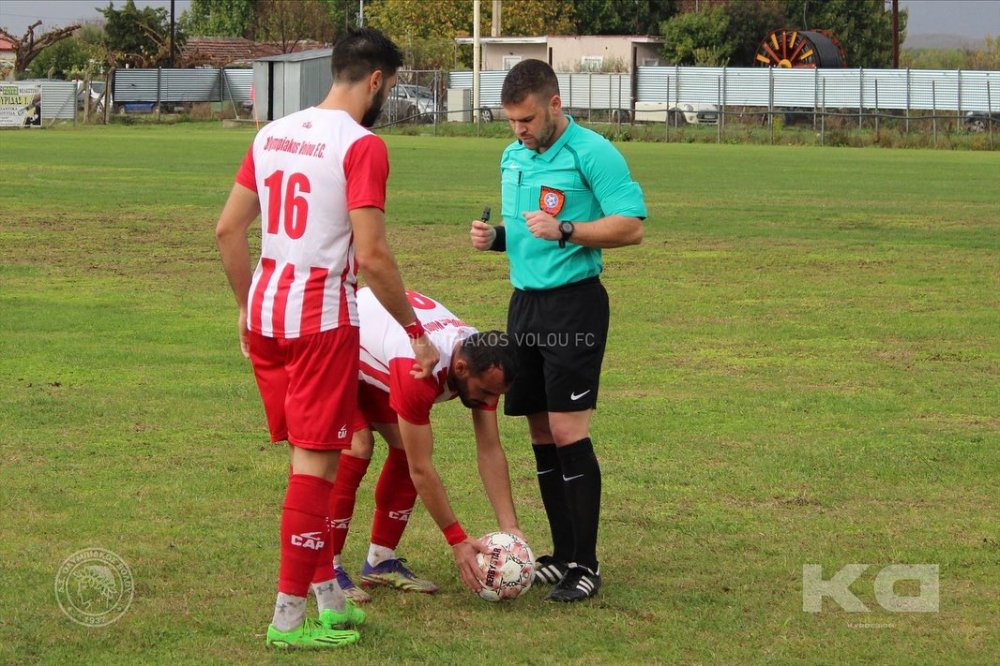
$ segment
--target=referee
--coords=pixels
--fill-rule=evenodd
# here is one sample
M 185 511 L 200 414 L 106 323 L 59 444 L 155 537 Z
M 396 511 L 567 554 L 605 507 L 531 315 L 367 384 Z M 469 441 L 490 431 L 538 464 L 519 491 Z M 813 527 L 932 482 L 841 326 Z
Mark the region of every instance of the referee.
M 537 468 L 538 481 L 553 540 L 553 553 L 537 558 L 535 582 L 555 584 L 545 599 L 567 603 L 595 596 L 602 582 L 596 550 L 601 494 L 601 474 L 588 428 L 597 402 L 601 366 L 609 323 L 608 295 L 599 278 L 602 268 L 602 249 L 639 244 L 647 211 L 640 186 L 633 181 L 624 158 L 610 142 L 563 113 L 557 77 L 549 65 L 539 60 L 524 60 L 511 69 L 504 81 L 500 100 L 517 141 L 507 147 L 501 158 L 502 226 L 492 226 L 481 220 L 473 221 L 470 233 L 474 249 L 507 252 L 514 291 L 509 305 L 507 330 L 517 345 L 520 371 L 504 402 L 506 415 L 527 417 Z

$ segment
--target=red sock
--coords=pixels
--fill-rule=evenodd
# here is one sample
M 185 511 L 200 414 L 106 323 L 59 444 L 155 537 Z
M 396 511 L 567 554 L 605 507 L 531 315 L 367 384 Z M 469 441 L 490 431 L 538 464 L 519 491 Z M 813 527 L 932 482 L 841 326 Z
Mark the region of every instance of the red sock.
M 312 579 L 312 583 L 322 583 L 332 579 L 336 576 L 333 565 L 333 537 L 332 522 L 328 517 L 326 525 L 326 529 L 324 543 L 319 555 Z
M 375 496 L 376 508 L 373 523 L 371 542 L 377 545 L 392 549 L 397 547 L 416 501 L 417 493 L 409 473 L 407 458 L 403 449 L 390 448 L 376 487 Z
M 330 495 L 333 484 L 319 477 L 302 474 L 293 474 L 290 478 L 284 503 L 281 522 L 280 562 L 278 592 L 301 597 L 306 597 L 324 545 L 330 540 L 327 515 Z
M 347 537 L 355 505 L 357 490 L 369 467 L 370 460 L 355 457 L 342 452 L 330 501 L 330 515 L 332 535 L 332 547 L 331 562 L 333 556 L 340 555 Z

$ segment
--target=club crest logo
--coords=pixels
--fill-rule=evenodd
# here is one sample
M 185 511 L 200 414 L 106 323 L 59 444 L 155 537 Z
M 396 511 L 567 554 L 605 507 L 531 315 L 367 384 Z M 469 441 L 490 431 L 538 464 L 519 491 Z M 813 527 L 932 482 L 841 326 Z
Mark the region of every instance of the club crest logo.
M 100 548 L 88 548 L 75 552 L 64 560 L 57 573 L 55 583 L 55 594 L 60 608 L 66 616 L 76 623 L 89 627 L 103 627 L 115 622 L 128 610 L 134 595 L 134 583 L 132 573 L 127 563 L 114 552 Z
M 550 215 L 555 216 L 561 212 L 565 203 L 565 194 L 561 191 L 550 187 L 542 186 L 539 202 L 539 209 Z

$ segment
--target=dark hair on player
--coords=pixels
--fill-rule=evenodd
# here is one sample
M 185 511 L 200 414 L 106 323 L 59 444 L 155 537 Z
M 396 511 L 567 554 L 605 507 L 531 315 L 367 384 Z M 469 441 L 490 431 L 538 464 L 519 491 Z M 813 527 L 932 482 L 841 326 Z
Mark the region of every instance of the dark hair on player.
M 482 374 L 494 367 L 499 367 L 503 373 L 505 385 L 510 385 L 517 376 L 518 368 L 518 363 L 513 340 L 504 332 L 497 330 L 492 330 L 473 334 L 464 340 L 459 349 L 459 356 L 468 363 L 471 373 L 477 376 Z
M 545 103 L 552 97 L 560 94 L 558 80 L 554 71 L 548 64 L 543 61 L 535 59 L 527 59 L 518 63 L 509 71 L 504 80 L 501 93 L 501 105 L 520 104 L 530 95 L 538 95 Z
M 381 70 L 386 77 L 393 76 L 402 64 L 402 55 L 398 47 L 379 30 L 372 28 L 351 28 L 342 34 L 333 45 L 331 64 L 334 82 L 355 83 L 364 79 L 377 70 Z

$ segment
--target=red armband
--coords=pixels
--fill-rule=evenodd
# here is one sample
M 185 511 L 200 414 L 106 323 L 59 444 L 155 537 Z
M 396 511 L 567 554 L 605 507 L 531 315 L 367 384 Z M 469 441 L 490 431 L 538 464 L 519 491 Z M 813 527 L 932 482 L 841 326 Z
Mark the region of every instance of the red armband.
M 403 327 L 408 337 L 412 340 L 417 339 L 425 335 L 425 331 L 419 319 L 408 325 Z
M 453 546 L 464 541 L 468 538 L 458 520 L 442 530 L 449 546 Z

